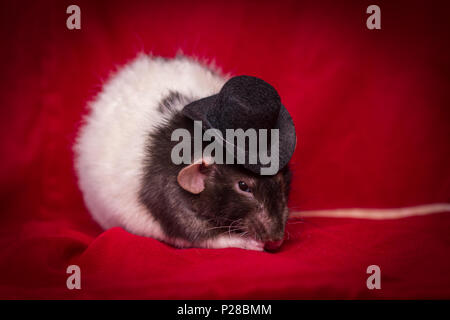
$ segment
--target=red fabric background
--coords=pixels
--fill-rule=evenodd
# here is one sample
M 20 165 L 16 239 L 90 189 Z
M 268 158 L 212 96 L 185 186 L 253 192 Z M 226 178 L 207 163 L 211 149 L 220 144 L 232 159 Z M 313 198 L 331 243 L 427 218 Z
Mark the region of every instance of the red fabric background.
M 289 237 L 280 253 L 272 254 L 233 249 L 215 250 L 196 249 L 176 250 L 152 239 L 135 236 L 117 228 L 102 232 L 89 216 L 77 187 L 73 168 L 71 147 L 88 100 L 93 98 L 112 70 L 134 58 L 140 50 L 171 58 L 180 48 L 185 54 L 213 60 L 226 72 L 259 76 L 275 86 L 294 119 L 300 141 L 292 162 L 294 177 L 291 205 L 294 210 L 360 207 L 374 208 L 395 207 L 450 201 L 450 78 L 449 51 L 450 24 L 446 2 L 375 1 L 381 7 L 382 30 L 369 30 L 365 27 L 366 9 L 373 1 L 177 1 L 170 3 L 159 1 L 88 1 L 20 2 L 8 0 L 1 3 L 0 98 L 0 298 L 450 298 L 450 216 L 446 213 L 388 221 L 314 218 L 289 223 Z M 80 265 L 82 272 L 82 289 L 70 291 L 66 288 L 66 267 L 71 264 Z M 382 290 L 366 289 L 366 267 L 372 264 L 380 265 L 382 273 Z M 81 30 L 68 30 L 65 25 L 67 7 L 70 3 L 81 6 Z

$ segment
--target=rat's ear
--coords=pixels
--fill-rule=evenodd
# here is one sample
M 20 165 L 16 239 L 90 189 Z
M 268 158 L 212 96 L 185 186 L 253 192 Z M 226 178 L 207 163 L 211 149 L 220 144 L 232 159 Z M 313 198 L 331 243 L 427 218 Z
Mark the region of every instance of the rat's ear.
M 187 166 L 180 171 L 177 177 L 177 181 L 180 186 L 185 190 L 189 192 L 194 194 L 198 194 L 202 192 L 205 188 L 204 181 L 206 177 L 205 173 L 201 171 L 202 167 L 203 166 L 207 167 L 211 164 L 209 159 L 200 159 Z

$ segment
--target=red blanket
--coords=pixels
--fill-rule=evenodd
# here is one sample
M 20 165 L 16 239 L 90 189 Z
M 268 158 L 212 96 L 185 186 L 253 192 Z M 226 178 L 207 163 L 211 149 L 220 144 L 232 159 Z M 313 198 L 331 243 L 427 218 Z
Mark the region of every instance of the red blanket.
M 445 2 L 376 1 L 381 9 L 381 30 L 368 30 L 366 8 L 373 2 L 301 1 L 177 1 L 170 3 L 159 1 L 75 1 L 81 10 L 81 30 L 68 30 L 66 9 L 73 2 L 61 1 L 40 3 L 9 1 L 1 2 L 0 99 L 1 120 L 0 133 L 0 298 L 450 298 L 450 99 L 449 88 L 450 24 Z M 371 220 L 373 211 L 364 211 L 357 216 L 364 219 L 310 217 L 289 222 L 284 247 L 274 254 L 232 249 L 175 249 L 152 239 L 132 235 L 119 228 L 103 231 L 92 221 L 83 203 L 74 175 L 72 145 L 88 100 L 98 93 L 111 71 L 131 60 L 141 51 L 172 58 L 179 49 L 187 55 L 213 60 L 225 73 L 257 75 L 275 86 L 294 119 L 299 141 L 292 162 L 294 177 L 290 205 L 293 211 L 327 210 L 319 215 L 351 216 L 350 208 L 392 208 L 437 204 L 415 212 L 421 215 L 397 219 Z M 79 265 L 81 272 L 81 290 L 66 288 L 68 265 Z M 366 284 L 370 264 L 380 266 L 381 289 L 369 290 Z

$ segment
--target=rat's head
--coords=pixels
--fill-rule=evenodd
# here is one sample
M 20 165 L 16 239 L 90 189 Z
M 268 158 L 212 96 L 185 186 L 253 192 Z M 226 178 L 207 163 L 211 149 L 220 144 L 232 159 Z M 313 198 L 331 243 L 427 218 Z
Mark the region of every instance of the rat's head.
M 266 250 L 275 250 L 281 245 L 284 235 L 285 226 L 288 216 L 288 210 L 287 203 L 290 186 L 291 174 L 287 166 L 281 170 L 276 175 L 268 176 L 255 174 L 238 165 L 209 164 L 204 161 L 198 161 L 181 170 L 178 175 L 178 182 L 181 187 L 193 195 L 192 206 L 199 218 L 203 220 L 208 227 L 204 230 L 209 238 L 224 234 L 228 235 L 233 234 L 256 241 L 263 244 Z

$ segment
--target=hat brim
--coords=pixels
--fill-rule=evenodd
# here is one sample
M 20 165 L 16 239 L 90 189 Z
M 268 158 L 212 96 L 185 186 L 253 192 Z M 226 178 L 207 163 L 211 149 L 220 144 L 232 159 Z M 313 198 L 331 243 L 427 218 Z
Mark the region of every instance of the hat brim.
M 283 104 L 281 106 L 278 118 L 273 128 L 279 130 L 279 169 L 281 169 L 287 165 L 293 154 L 296 146 L 296 133 L 294 124 L 292 118 Z M 211 106 L 215 105 L 218 94 L 194 101 L 184 107 L 181 113 L 190 119 L 202 122 L 203 129 L 207 129 L 216 128 L 215 123 L 217 123 L 216 115 L 210 112 Z M 260 164 L 258 159 L 258 163 L 254 164 L 247 163 L 247 161 L 242 165 L 247 169 L 255 173 L 260 174 L 262 168 L 267 166 Z M 226 140 L 224 135 L 223 140 L 228 143 L 235 144 Z M 248 159 L 248 153 L 246 150 L 246 159 Z

